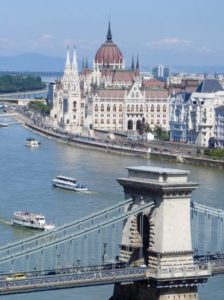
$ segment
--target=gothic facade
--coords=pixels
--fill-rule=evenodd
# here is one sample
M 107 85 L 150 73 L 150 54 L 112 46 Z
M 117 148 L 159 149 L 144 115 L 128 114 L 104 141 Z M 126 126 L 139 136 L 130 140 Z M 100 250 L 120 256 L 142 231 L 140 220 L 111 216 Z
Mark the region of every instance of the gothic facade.
M 138 57 L 135 65 L 133 60 L 130 68 L 125 68 L 125 61 L 122 52 L 112 40 L 110 22 L 105 43 L 102 44 L 96 53 L 92 68 L 91 70 L 86 63 L 79 75 L 77 66 L 76 51 L 74 48 L 73 62 L 70 62 L 69 49 L 67 51 L 67 56 L 64 74 L 61 80 L 57 82 L 54 89 L 53 106 L 50 116 L 50 122 L 55 127 L 60 127 L 67 131 L 72 133 L 90 129 L 97 129 L 111 131 L 129 131 L 133 132 L 138 131 L 142 123 L 148 123 L 152 129 L 156 126 L 161 126 L 164 130 L 169 130 L 169 115 L 168 92 L 161 87 L 150 85 L 144 80 L 140 72 Z

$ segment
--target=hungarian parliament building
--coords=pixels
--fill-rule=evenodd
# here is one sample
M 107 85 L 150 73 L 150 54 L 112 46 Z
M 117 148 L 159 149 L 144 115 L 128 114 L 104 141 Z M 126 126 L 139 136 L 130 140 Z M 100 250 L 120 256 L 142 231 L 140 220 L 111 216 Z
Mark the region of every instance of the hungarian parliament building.
M 140 72 L 138 56 L 135 63 L 133 58 L 130 68 L 126 68 L 124 58 L 122 53 L 118 46 L 113 42 L 111 30 L 109 23 L 106 41 L 99 48 L 96 53 L 92 68 L 85 64 L 80 72 L 78 69 L 76 49 L 73 50 L 72 61 L 70 55 L 70 49 L 68 48 L 63 77 L 54 84 L 52 93 L 53 97 L 52 106 L 50 114 L 50 122 L 53 127 L 60 128 L 71 133 L 80 133 L 87 130 L 95 129 L 108 131 L 133 132 L 138 131 L 142 125 L 147 123 L 153 130 L 157 125 L 167 131 L 169 127 L 169 113 L 168 90 L 162 87 L 160 82 L 150 79 L 145 79 Z

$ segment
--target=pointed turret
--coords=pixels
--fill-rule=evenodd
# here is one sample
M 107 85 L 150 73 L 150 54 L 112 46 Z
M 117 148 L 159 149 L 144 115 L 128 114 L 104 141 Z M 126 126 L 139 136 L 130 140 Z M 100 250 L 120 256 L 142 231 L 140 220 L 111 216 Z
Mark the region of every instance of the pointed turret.
M 86 69 L 85 68 L 85 61 L 83 56 L 82 63 L 82 70 Z
M 139 59 L 137 55 L 136 68 L 136 72 L 139 72 Z
M 71 69 L 70 53 L 69 45 L 67 48 L 66 62 L 65 65 L 65 71 L 67 71 Z
M 131 70 L 134 71 L 134 57 L 132 55 L 132 59 Z
M 74 46 L 73 54 L 72 69 L 73 72 L 78 73 L 77 59 L 76 50 L 76 46 Z
M 88 69 L 89 68 L 88 63 L 88 58 L 86 56 L 85 68 Z
M 107 36 L 107 41 L 112 41 L 112 36 L 110 24 L 110 20 L 109 22 Z

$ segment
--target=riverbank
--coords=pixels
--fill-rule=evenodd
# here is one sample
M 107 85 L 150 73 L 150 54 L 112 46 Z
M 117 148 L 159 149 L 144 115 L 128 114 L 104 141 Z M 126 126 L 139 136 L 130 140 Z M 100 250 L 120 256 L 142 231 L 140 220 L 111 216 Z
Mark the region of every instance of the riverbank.
M 189 164 L 215 168 L 222 169 L 224 168 L 224 161 L 218 160 L 213 160 L 208 158 L 202 157 L 194 157 L 189 155 L 185 155 L 181 153 L 168 153 L 163 150 L 154 151 L 150 146 L 144 147 L 135 146 L 134 142 L 131 145 L 123 142 L 119 142 L 107 140 L 102 140 L 90 137 L 80 136 L 72 136 L 54 131 L 50 128 L 45 128 L 32 123 L 29 118 L 19 113 L 14 117 L 21 122 L 27 127 L 34 131 L 61 142 L 77 147 L 91 148 L 112 153 L 116 153 L 122 155 L 130 155 L 143 157 L 147 159 L 151 158 L 152 159 L 163 160 L 171 162 L 178 162 L 184 164 Z

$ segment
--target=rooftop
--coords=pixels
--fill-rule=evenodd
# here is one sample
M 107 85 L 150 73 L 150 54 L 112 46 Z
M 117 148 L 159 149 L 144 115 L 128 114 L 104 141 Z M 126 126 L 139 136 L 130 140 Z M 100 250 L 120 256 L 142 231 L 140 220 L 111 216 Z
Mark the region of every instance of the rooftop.
M 196 90 L 196 92 L 201 93 L 214 93 L 219 91 L 223 91 L 223 89 L 221 85 L 217 79 L 204 79 L 200 84 Z

